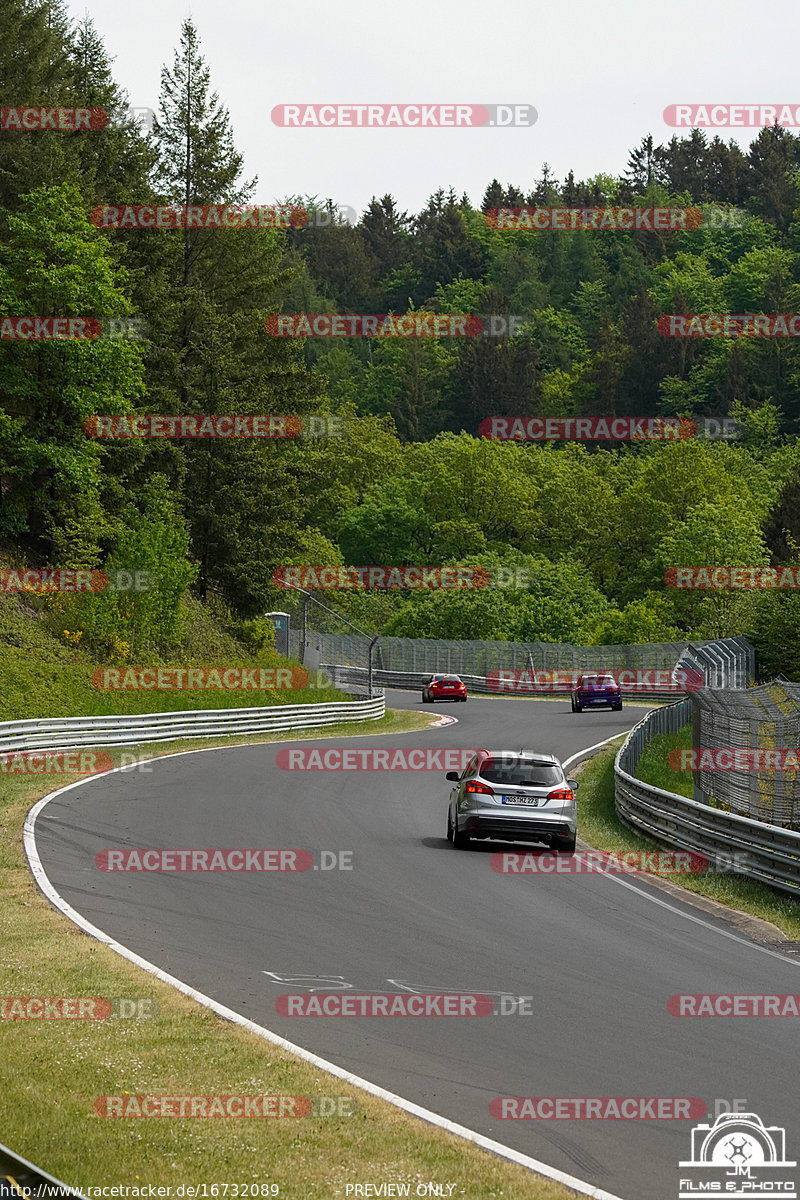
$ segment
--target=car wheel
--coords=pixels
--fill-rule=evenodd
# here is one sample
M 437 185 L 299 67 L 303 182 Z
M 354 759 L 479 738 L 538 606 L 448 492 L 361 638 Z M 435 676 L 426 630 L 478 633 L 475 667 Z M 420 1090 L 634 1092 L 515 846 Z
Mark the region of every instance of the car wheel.
M 458 830 L 457 817 L 456 818 L 456 823 L 453 829 L 452 841 L 454 846 L 459 849 L 466 849 L 470 848 L 470 840 L 469 836 Z
M 574 855 L 576 848 L 576 834 L 569 838 L 553 838 L 553 849 L 557 854 L 566 855 Z
M 453 838 L 453 831 L 452 818 L 450 808 L 448 805 L 447 824 L 447 831 L 446 835 L 448 841 L 452 842 Z
M 431 701 L 427 695 L 425 694 L 427 693 L 422 693 L 422 702 L 425 703 L 431 703 Z
M 615 705 L 612 707 L 612 711 L 618 711 L 616 712 L 622 711 L 623 706 L 621 701 L 620 703 Z
M 572 711 L 578 713 L 582 713 L 582 705 L 577 701 L 573 699 L 572 706 Z
M 465 696 L 461 698 L 461 702 L 467 703 L 467 697 Z

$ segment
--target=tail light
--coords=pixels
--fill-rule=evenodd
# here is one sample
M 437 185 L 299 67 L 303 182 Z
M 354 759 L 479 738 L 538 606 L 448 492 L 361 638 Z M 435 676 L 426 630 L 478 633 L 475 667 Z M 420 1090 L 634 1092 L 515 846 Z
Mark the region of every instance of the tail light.
M 550 792 L 547 797 L 548 800 L 562 800 L 566 801 L 574 799 L 574 794 L 570 788 L 561 788 Z
M 473 781 L 467 784 L 465 789 L 466 793 L 472 794 L 476 793 L 493 796 L 495 793 L 491 787 L 481 782 Z

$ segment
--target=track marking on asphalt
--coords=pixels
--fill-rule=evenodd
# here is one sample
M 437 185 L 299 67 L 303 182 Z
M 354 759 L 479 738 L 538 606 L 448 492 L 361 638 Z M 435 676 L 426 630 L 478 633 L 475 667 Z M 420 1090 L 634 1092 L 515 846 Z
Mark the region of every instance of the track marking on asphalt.
M 37 884 L 50 903 L 77 926 L 113 951 L 227 1020 L 294 1054 L 300 1058 L 418 1118 L 542 1176 L 553 1180 L 593 1200 L 624 1200 L 624 1198 L 599 1188 L 448 1119 L 346 1070 L 244 1017 L 174 977 L 112 938 L 85 918 L 65 900 L 50 882 L 39 856 L 35 838 L 35 823 L 38 815 L 51 801 L 89 781 L 82 778 L 40 799 L 26 815 L 23 832 L 23 843 L 28 862 Z M 209 747 L 160 756 L 166 758 L 206 752 L 227 747 Z M 114 768 L 109 774 L 131 768 Z
M 659 906 L 667 909 L 689 921 L 712 931 L 723 937 L 787 963 L 796 968 L 800 966 L 800 962 L 754 941 L 728 931 L 681 909 L 653 895 L 647 890 L 625 881 L 609 873 L 602 873 L 602 877 L 617 885 L 625 888 L 636 893 L 645 899 Z M 644 884 L 648 882 L 645 877 L 641 879 Z

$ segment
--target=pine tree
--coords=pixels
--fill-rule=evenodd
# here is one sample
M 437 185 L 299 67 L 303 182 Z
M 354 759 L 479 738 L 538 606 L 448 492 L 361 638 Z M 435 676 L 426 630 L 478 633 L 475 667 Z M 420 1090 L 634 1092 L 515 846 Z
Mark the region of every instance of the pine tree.
M 504 206 L 504 192 L 502 186 L 499 181 L 495 178 L 486 188 L 481 205 L 481 211 L 485 213 L 491 210 Z
M 784 231 L 788 228 L 794 211 L 798 205 L 798 190 L 797 173 L 800 156 L 800 139 L 794 137 L 781 127 L 763 128 L 750 147 L 749 159 L 750 169 L 749 190 L 751 199 L 749 207 L 758 215 L 776 225 L 779 230 Z
M 87 16 L 77 25 L 70 38 L 73 88 L 77 105 L 99 109 L 109 114 L 109 124 L 101 130 L 82 132 L 75 139 L 79 162 L 79 182 L 89 207 L 126 201 L 144 203 L 153 198 L 147 180 L 153 165 L 153 157 L 141 130 L 132 119 L 120 120 L 128 105 L 126 96 L 113 79 L 110 60 L 92 20 Z
M 398 211 L 394 198 L 388 193 L 379 201 L 373 196 L 357 228 L 369 253 L 376 262 L 378 279 L 384 279 L 401 266 L 402 262 L 409 255 L 409 229 L 410 221 L 407 213 Z
M 51 106 L 74 103 L 71 91 L 72 75 L 68 51 L 69 23 L 61 3 L 31 3 L 26 0 L 6 0 L 0 22 L 0 89 L 5 107 Z M 75 180 L 77 173 L 74 159 L 70 152 L 70 136 L 54 132 L 30 134 L 0 130 L 0 209 L 15 210 L 20 206 L 21 196 L 41 186 Z
M 415 258 L 420 278 L 419 293 L 414 298 L 417 304 L 427 303 L 433 297 L 437 284 L 445 285 L 460 276 L 466 279 L 480 279 L 485 272 L 486 258 L 483 248 L 470 234 L 463 214 L 451 189 L 447 195 L 440 189 L 430 198 L 427 208 L 416 218 L 414 246 Z
M 653 136 L 648 135 L 642 139 L 639 147 L 630 152 L 627 167 L 627 171 L 624 179 L 633 194 L 644 195 L 656 176 L 656 165 Z
M 143 261 L 153 264 L 141 291 L 149 291 L 148 312 L 153 312 L 154 343 L 149 374 L 154 411 L 190 413 L 300 414 L 319 407 L 319 382 L 302 370 L 302 347 L 283 338 L 270 337 L 263 326 L 268 314 L 276 309 L 278 291 L 285 278 L 282 263 L 286 237 L 279 229 L 195 229 L 135 232 Z M 182 482 L 194 553 L 200 564 L 198 586 L 202 597 L 217 589 L 235 606 L 254 613 L 263 599 L 298 510 L 297 485 L 282 463 L 281 445 L 270 441 L 217 441 L 210 439 L 152 451 L 159 465 L 165 460 L 172 477 Z M 156 159 L 153 182 L 165 202 L 178 205 L 243 204 L 252 197 L 257 180 L 241 182 L 243 157 L 235 148 L 229 116 L 212 88 L 194 24 L 185 20 L 172 68 L 163 70 L 161 95 L 152 138 Z

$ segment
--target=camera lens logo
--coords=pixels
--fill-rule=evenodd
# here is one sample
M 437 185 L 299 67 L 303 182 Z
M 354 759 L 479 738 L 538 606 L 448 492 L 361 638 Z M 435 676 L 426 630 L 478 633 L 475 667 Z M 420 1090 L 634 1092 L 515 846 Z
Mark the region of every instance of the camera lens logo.
M 796 1181 L 787 1177 L 785 1168 L 794 1167 L 798 1164 L 785 1158 L 785 1129 L 775 1126 L 765 1126 L 759 1115 L 752 1113 L 724 1113 L 712 1124 L 702 1123 L 694 1127 L 691 1134 L 691 1159 L 679 1162 L 681 1173 L 679 1197 L 684 1200 L 707 1194 L 711 1191 L 724 1193 L 726 1197 L 750 1197 L 754 1192 L 776 1194 L 797 1200 Z

